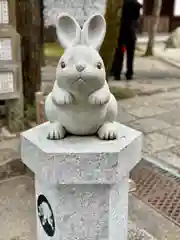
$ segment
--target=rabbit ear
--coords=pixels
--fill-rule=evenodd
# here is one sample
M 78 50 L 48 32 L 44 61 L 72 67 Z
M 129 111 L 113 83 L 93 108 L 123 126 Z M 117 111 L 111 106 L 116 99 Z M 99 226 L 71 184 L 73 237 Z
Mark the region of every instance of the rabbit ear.
M 67 48 L 72 46 L 76 44 L 80 41 L 81 29 L 78 23 L 74 18 L 70 16 L 67 13 L 63 13 L 59 15 L 57 19 L 56 30 L 57 36 L 60 43 L 63 48 Z
M 96 15 L 91 16 L 84 24 L 82 31 L 82 37 L 81 42 L 82 40 L 84 45 L 85 44 L 89 45 L 98 50 L 99 50 L 103 42 L 105 36 L 106 30 L 106 24 L 105 20 L 103 16 L 99 14 L 94 14 Z

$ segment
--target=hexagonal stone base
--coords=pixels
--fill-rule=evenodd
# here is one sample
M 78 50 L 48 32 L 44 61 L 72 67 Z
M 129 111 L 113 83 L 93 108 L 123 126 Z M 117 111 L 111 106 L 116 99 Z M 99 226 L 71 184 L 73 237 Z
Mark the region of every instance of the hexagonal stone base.
M 47 140 L 47 135 L 50 123 L 45 123 L 22 134 L 22 160 L 36 175 L 36 192 L 37 228 L 38 240 L 45 240 L 49 238 L 67 240 L 81 239 L 92 240 L 96 239 L 103 240 L 116 239 L 127 240 L 128 234 L 128 192 L 129 188 L 128 179 L 130 170 L 139 162 L 141 158 L 142 138 L 141 133 L 118 123 L 118 139 L 111 141 L 103 141 L 94 136 L 88 137 L 80 137 L 72 136 L 59 141 L 55 141 Z

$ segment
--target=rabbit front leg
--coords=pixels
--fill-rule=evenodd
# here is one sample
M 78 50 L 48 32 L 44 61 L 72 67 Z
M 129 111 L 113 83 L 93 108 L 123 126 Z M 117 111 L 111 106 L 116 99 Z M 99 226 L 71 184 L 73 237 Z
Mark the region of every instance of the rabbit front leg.
M 110 98 L 111 94 L 109 90 L 108 84 L 106 82 L 105 85 L 100 89 L 92 93 L 89 97 L 89 103 L 94 105 L 98 104 L 96 105 L 102 105 L 106 103 L 108 103 L 108 102 Z
M 47 120 L 51 123 L 49 127 L 50 128 L 48 133 L 47 138 L 50 140 L 59 140 L 64 138 L 66 134 L 66 131 L 64 127 L 58 120 L 58 110 L 59 112 L 58 106 L 55 105 L 52 99 L 52 91 L 47 97 L 45 103 L 45 112 Z
M 52 99 L 55 104 L 58 105 L 71 104 L 73 100 L 73 98 L 71 94 L 65 90 L 59 87 L 56 81 L 55 80 L 54 86 L 52 92 Z
M 52 122 L 50 126 L 51 128 L 48 134 L 47 139 L 52 140 L 59 140 L 64 138 L 66 134 L 65 128 L 60 124 L 62 123 L 56 122 Z
M 117 106 L 117 102 L 114 96 L 111 93 L 109 104 L 108 102 L 108 106 L 105 120 L 104 124 L 99 128 L 98 133 L 99 138 L 103 140 L 113 140 L 117 138 L 118 136 L 117 125 L 115 121 L 117 116 L 118 107 Z

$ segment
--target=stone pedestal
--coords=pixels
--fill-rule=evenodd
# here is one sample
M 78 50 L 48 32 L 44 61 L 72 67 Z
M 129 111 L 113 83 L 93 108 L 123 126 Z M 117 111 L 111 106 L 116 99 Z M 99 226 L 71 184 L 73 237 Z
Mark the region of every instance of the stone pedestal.
M 44 240 L 48 239 L 61 240 L 127 240 L 128 220 L 128 179 L 130 170 L 140 161 L 141 157 L 142 138 L 141 133 L 118 123 L 119 132 L 119 136 L 117 140 L 109 141 L 102 141 L 95 137 L 78 137 L 72 136 L 59 141 L 46 140 L 49 126 L 49 122 L 22 133 L 21 139 L 22 145 L 22 160 L 35 174 L 36 178 L 35 182 L 36 188 L 37 220 L 37 240 Z

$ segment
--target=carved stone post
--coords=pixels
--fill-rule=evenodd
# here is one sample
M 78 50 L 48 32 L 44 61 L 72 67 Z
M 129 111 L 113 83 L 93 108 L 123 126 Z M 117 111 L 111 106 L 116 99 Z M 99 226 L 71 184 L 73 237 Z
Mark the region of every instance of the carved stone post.
M 63 140 L 55 141 L 51 141 L 46 138 L 50 123 L 45 123 L 23 133 L 21 138 L 22 148 L 22 160 L 35 174 L 37 225 L 37 240 L 47 240 L 51 237 L 56 240 L 63 239 L 69 240 L 72 239 L 82 239 L 127 240 L 128 224 L 128 192 L 129 188 L 128 181 L 129 173 L 141 158 L 141 148 L 142 140 L 141 133 L 119 124 L 118 129 L 119 135 L 119 139 L 112 141 L 102 141 L 95 137 L 69 137 Z

